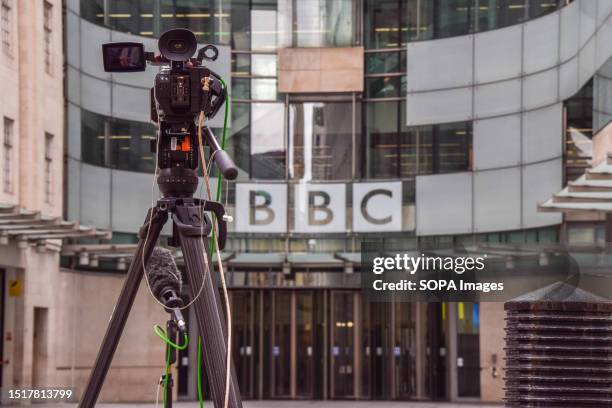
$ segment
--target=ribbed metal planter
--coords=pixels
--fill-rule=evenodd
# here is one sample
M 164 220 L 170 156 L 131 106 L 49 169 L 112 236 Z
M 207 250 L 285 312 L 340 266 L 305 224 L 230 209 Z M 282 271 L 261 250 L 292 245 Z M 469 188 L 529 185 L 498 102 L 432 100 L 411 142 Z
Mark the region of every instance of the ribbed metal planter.
M 600 298 L 578 289 L 563 301 L 559 301 L 566 287 L 562 284 L 556 284 L 542 290 L 506 303 L 506 372 L 505 395 L 506 407 L 566 407 L 577 408 L 612 407 L 612 304 Z

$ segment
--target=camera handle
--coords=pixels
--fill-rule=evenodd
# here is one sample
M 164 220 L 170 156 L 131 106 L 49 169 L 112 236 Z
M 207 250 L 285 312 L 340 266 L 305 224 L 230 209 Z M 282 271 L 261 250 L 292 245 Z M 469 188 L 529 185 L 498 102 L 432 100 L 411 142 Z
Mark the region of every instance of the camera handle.
M 211 61 L 215 61 L 218 57 L 219 53 L 218 48 L 211 44 L 209 44 L 199 49 L 197 57 L 197 61 L 201 64 L 203 60 Z M 208 50 L 213 52 L 212 56 L 207 55 Z

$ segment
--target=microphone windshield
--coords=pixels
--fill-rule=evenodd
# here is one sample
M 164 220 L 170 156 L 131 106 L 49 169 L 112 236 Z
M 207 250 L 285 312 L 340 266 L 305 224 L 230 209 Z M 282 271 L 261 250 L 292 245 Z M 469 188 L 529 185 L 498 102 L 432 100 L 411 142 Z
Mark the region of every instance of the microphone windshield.
M 147 263 L 146 272 L 149 283 L 154 296 L 158 299 L 163 301 L 163 294 L 169 290 L 173 291 L 177 294 L 181 293 L 182 280 L 181 273 L 177 267 L 173 257 L 171 251 L 165 248 L 159 247 L 155 247 Z

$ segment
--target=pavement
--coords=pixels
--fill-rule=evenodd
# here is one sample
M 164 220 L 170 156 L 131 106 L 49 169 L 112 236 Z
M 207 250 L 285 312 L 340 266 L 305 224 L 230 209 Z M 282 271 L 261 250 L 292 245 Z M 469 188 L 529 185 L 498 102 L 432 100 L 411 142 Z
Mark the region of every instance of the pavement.
M 355 401 L 351 400 L 345 401 L 271 401 L 268 400 L 264 401 L 243 401 L 244 408 L 502 408 L 501 404 L 457 403 L 435 402 L 386 401 Z M 126 403 L 106 404 L 102 403 L 95 406 L 101 408 L 141 408 L 154 406 L 154 403 L 145 404 L 139 403 Z M 61 404 L 36 404 L 35 408 L 65 408 L 76 407 L 76 404 L 65 403 Z M 198 402 L 174 402 L 172 407 L 179 408 L 198 408 Z M 212 408 L 211 401 L 205 401 L 204 408 Z M 163 406 L 160 401 L 159 407 Z

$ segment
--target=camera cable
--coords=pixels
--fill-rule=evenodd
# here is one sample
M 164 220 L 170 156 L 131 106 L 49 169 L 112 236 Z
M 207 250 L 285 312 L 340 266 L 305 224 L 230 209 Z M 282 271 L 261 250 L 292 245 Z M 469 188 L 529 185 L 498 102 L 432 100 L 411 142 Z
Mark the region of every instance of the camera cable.
M 217 262 L 226 309 L 227 327 L 227 333 L 228 337 L 227 342 L 226 369 L 225 387 L 224 408 L 228 408 L 230 387 L 231 371 L 232 320 L 231 315 L 229 296 L 225 279 L 225 273 L 221 257 L 218 240 L 218 234 L 216 231 L 216 222 L 212 222 L 212 239 L 217 257 Z M 201 160 L 201 167 L 204 181 L 206 185 L 208 200 L 212 200 L 212 195 L 209 177 L 203 145 L 202 130 L 204 126 L 205 118 L 204 112 L 200 111 L 198 118 L 198 147 Z M 208 91 L 210 77 L 204 78 L 204 90 Z M 220 188 L 219 183 L 222 179 L 220 174 L 217 183 L 217 193 L 220 194 Z M 226 93 L 226 113 L 227 111 L 227 91 Z M 224 126 L 224 140 L 225 138 L 226 126 Z M 227 114 L 225 114 L 225 124 L 227 120 Z M 225 83 L 221 83 L 225 86 Z

